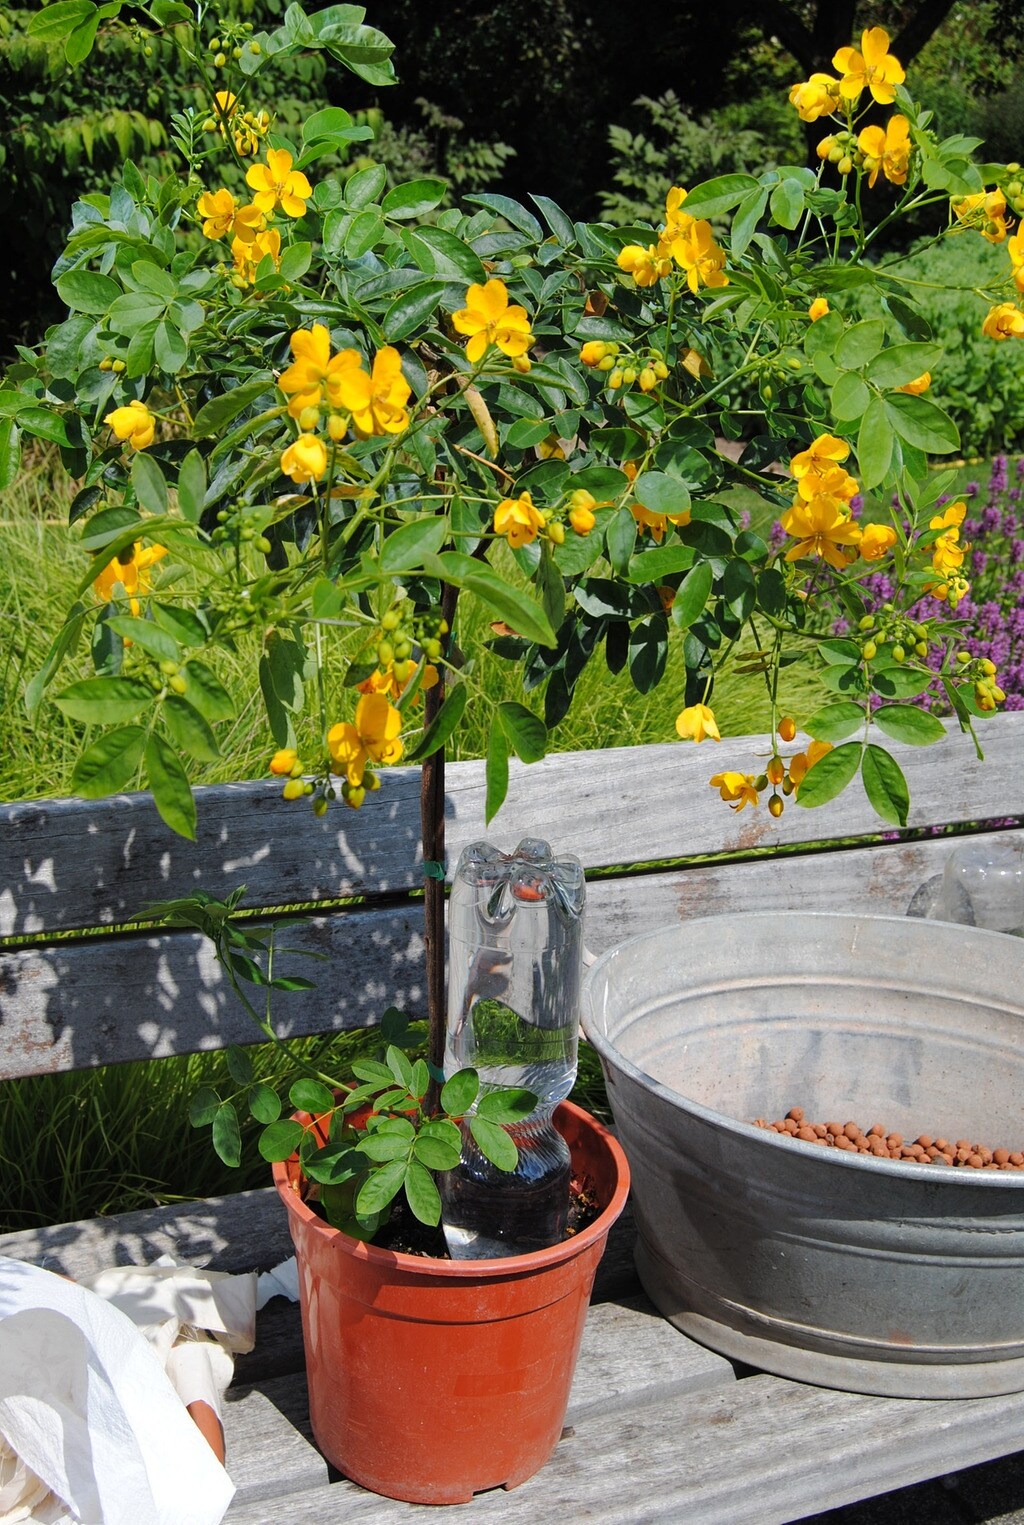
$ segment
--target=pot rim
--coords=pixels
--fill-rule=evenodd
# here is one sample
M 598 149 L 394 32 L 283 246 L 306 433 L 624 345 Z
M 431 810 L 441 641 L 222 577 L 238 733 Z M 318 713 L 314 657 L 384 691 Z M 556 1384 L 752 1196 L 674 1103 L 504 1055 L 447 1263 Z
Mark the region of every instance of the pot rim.
M 628 1059 L 588 1018 L 590 994 L 605 967 L 624 950 L 649 941 L 667 931 L 692 932 L 702 924 L 720 920 L 727 914 L 731 923 L 777 919 L 779 912 L 754 911 L 722 913 L 716 916 L 701 917 L 646 930 L 620 942 L 597 957 L 584 974 L 581 1030 L 604 1062 L 622 1070 L 628 1077 L 673 1107 L 681 1106 L 703 1121 L 745 1140 L 792 1152 L 789 1140 L 706 1106 L 662 1083 Z M 863 1157 L 857 1153 L 834 1150 L 815 1150 L 813 1155 L 808 1147 L 799 1157 L 807 1162 L 876 1173 L 880 1171 L 904 1179 L 924 1179 L 949 1188 L 1024 1190 L 1024 1171 L 994 1171 L 939 1168 L 908 1161 Z M 886 923 L 903 926 L 909 918 L 857 912 L 810 911 L 800 913 L 801 920 Z M 1006 938 L 1004 933 L 956 924 L 958 931 L 974 938 Z M 940 929 L 953 925 L 923 918 L 912 918 Z M 1017 940 L 1024 953 L 1024 940 Z
M 314 1232 L 338 1241 L 338 1249 L 358 1261 L 416 1275 L 467 1279 L 519 1277 L 567 1262 L 606 1236 L 624 1208 L 630 1184 L 630 1169 L 625 1153 L 613 1134 L 590 1113 L 572 1102 L 564 1101 L 555 1109 L 555 1119 L 561 1116 L 596 1134 L 610 1153 L 615 1167 L 616 1182 L 610 1200 L 592 1224 L 577 1234 L 547 1248 L 515 1256 L 468 1260 L 440 1259 L 384 1249 L 353 1238 L 329 1224 L 309 1208 L 290 1179 L 289 1167 L 297 1164 L 297 1155 L 273 1164 L 273 1181 L 288 1211 L 293 1212 Z

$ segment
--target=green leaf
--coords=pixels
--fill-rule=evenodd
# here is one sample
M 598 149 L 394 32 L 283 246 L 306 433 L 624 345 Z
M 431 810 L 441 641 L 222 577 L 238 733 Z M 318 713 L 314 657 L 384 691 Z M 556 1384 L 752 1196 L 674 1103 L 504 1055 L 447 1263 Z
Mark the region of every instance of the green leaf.
M 312 262 L 312 245 L 306 241 L 291 245 L 282 251 L 279 270 L 283 279 L 288 282 L 297 282 L 306 274 Z
M 499 703 L 496 711 L 497 717 L 514 751 L 521 761 L 529 764 L 540 760 L 546 755 L 547 729 L 543 720 L 520 703 L 513 701 Z
M 903 699 L 915 697 L 930 687 L 935 675 L 898 664 L 894 664 L 888 667 L 876 668 L 872 676 L 872 686 L 879 695 L 887 699 Z
M 157 366 L 169 374 L 175 374 L 183 368 L 188 356 L 188 343 L 180 330 L 164 317 L 157 325 L 153 338 L 153 352 Z
M 166 699 L 162 707 L 162 715 L 168 727 L 171 738 L 178 750 L 201 762 L 216 762 L 221 755 L 212 729 L 198 711 L 179 697 L 171 696 Z
M 463 197 L 465 202 L 482 206 L 502 217 L 513 227 L 538 243 L 543 240 L 543 229 L 535 217 L 519 202 L 503 194 L 481 192 Z
M 628 643 L 628 659 L 630 676 L 637 691 L 642 694 L 648 694 L 659 684 L 664 673 L 668 651 L 668 624 L 664 613 L 659 612 L 643 619 L 631 630 Z
M 744 196 L 737 207 L 730 231 L 730 252 L 734 260 L 741 258 L 749 246 L 767 205 L 769 193 L 768 188 L 758 188 Z
M 381 1130 L 366 1135 L 357 1146 L 359 1152 L 364 1158 L 377 1162 L 408 1158 L 410 1151 L 409 1137 L 388 1133 Z
M 689 572 L 680 585 L 671 608 L 671 619 L 678 629 L 688 629 L 696 620 L 706 607 L 713 583 L 713 569 L 707 562 L 701 562 Z
M 558 643 L 549 621 L 540 606 L 524 592 L 509 585 L 491 568 L 483 567 L 463 577 L 462 584 L 465 589 L 475 594 L 494 611 L 493 617 L 505 622 L 518 634 L 547 647 L 554 647 Z
M 267 1161 L 273 1163 L 287 1160 L 297 1151 L 302 1140 L 304 1131 L 300 1123 L 289 1120 L 282 1120 L 273 1122 L 261 1132 L 258 1143 L 259 1154 Z
M 890 346 L 872 360 L 867 368 L 866 374 L 868 379 L 881 388 L 899 387 L 917 378 L 940 364 L 944 354 L 942 346 L 924 343 L 907 343 Z
M 817 761 L 808 771 L 798 789 L 797 798 L 800 805 L 812 808 L 825 804 L 840 794 L 856 775 L 860 765 L 861 755 L 861 744 L 851 742 L 835 748 Z
M 120 506 L 102 510 L 93 516 L 87 525 L 80 541 L 81 548 L 88 550 L 104 550 L 119 538 L 130 546 L 136 535 L 123 535 L 124 531 L 130 528 L 137 532 L 141 531 L 143 520 L 135 510 Z M 87 578 L 87 582 L 93 581 L 96 571 L 102 568 L 104 562 L 97 561 L 95 568 Z
M 220 1096 L 209 1086 L 202 1086 L 196 1091 L 191 1099 L 189 1107 L 189 1119 L 192 1126 L 197 1128 L 211 1125 L 220 1105 Z
M 885 820 L 900 826 L 906 826 L 909 807 L 909 792 L 904 775 L 893 757 L 881 747 L 871 744 L 865 748 L 861 771 L 866 794 L 875 811 Z
M 173 605 L 165 605 L 151 602 L 149 608 L 154 619 L 160 627 L 182 644 L 196 648 L 203 646 L 208 638 L 208 630 L 199 617 L 190 610 Z
M 403 525 L 386 539 L 381 547 L 380 558 L 381 571 L 390 574 L 424 567 L 424 558 L 436 555 L 440 550 L 447 536 L 448 526 L 446 518 L 438 516 L 417 519 Z
M 407 1166 L 405 1159 L 398 1159 L 387 1163 L 371 1171 L 356 1197 L 356 1210 L 361 1215 L 379 1212 L 389 1204 L 401 1189 L 405 1181 Z
M 863 707 L 851 701 L 840 701 L 821 707 L 805 724 L 806 731 L 817 740 L 833 743 L 843 740 L 857 730 L 864 722 L 865 716 Z
M 621 576 L 627 575 L 637 538 L 637 522 L 628 508 L 624 507 L 618 510 L 611 519 L 606 529 L 605 540 L 608 557 L 614 570 Z
M 20 474 L 21 462 L 20 430 L 13 418 L 0 420 L 0 492 L 5 492 L 12 486 Z
M 869 404 L 872 394 L 863 379 L 856 372 L 848 371 L 841 373 L 832 387 L 830 397 L 832 415 L 839 421 L 853 421 L 860 418 Z
M 486 1092 L 481 1098 L 478 1105 L 476 1115 L 494 1123 L 510 1125 L 525 1121 L 536 1109 L 538 1102 L 536 1094 L 525 1088 L 506 1087 Z
M 229 1073 L 238 1086 L 247 1086 L 252 1083 L 254 1076 L 252 1060 L 246 1051 L 236 1045 L 231 1045 L 224 1051 Z
M 54 639 L 41 666 L 26 686 L 24 697 L 25 709 L 30 721 L 34 724 L 45 691 L 66 655 L 77 646 L 87 613 L 86 606 L 77 601 L 69 611 L 65 622 Z
M 884 322 L 878 318 L 855 324 L 845 332 L 835 348 L 834 357 L 836 364 L 843 370 L 858 370 L 865 366 L 882 350 L 886 336 Z
M 250 1089 L 247 1098 L 250 1112 L 257 1122 L 267 1125 L 273 1124 L 279 1119 L 281 1111 L 281 1101 L 276 1091 L 271 1087 L 262 1083 L 256 1083 Z
M 459 1163 L 461 1156 L 461 1136 L 457 1129 L 453 1129 L 455 1136 L 455 1144 L 444 1138 L 429 1133 L 424 1129 L 417 1138 L 413 1147 L 413 1152 L 416 1159 L 430 1170 L 453 1170 Z
M 801 183 L 795 179 L 787 178 L 777 183 L 770 194 L 770 208 L 773 220 L 781 226 L 791 231 L 797 229 L 804 211 L 805 191 Z
M 401 183 L 385 194 L 382 207 L 385 217 L 400 220 L 420 218 L 438 206 L 444 198 L 447 191 L 447 181 L 435 178 L 423 178 Z
M 444 1112 L 450 1117 L 462 1117 L 469 1111 L 476 1099 L 480 1088 L 479 1076 L 476 1070 L 469 1068 L 456 1071 L 446 1082 L 441 1091 L 440 1100 Z
M 759 181 L 749 174 L 726 174 L 701 183 L 688 193 L 684 206 L 686 213 L 700 219 L 716 218 L 729 211 L 746 197 L 760 190 Z
M 140 504 L 153 514 L 165 514 L 168 506 L 168 494 L 167 485 L 159 465 L 153 458 L 144 452 L 138 452 L 133 461 L 131 471 L 131 481 Z
M 396 298 L 388 309 L 382 321 L 382 329 L 389 343 L 393 343 L 408 337 L 424 326 L 435 312 L 444 289 L 444 283 L 436 281 L 423 281 L 411 287 Z
M 387 183 L 387 172 L 384 166 L 374 164 L 356 172 L 345 181 L 344 194 L 346 205 L 351 208 L 358 209 L 375 202 L 384 190 Z
M 210 723 L 233 718 L 236 712 L 235 704 L 230 694 L 213 673 L 204 663 L 194 660 L 189 662 L 187 669 L 188 686 L 184 698 Z
M 85 798 L 99 798 L 122 790 L 134 779 L 143 755 L 147 732 L 142 727 L 131 726 L 104 733 L 79 756 L 73 771 L 70 785 L 72 793 Z
M 97 677 L 77 681 L 55 697 L 54 702 L 69 718 L 89 724 L 107 725 L 133 719 L 154 701 L 154 692 L 149 685 L 138 680 L 118 677 Z
M 695 554 L 693 547 L 671 544 L 637 552 L 632 557 L 629 568 L 629 581 L 635 584 L 658 584 L 664 582 L 665 578 L 692 566 Z
M 92 315 L 104 315 L 113 302 L 122 294 L 120 286 L 108 276 L 78 269 L 67 271 L 56 280 L 55 285 L 59 296 L 71 310 Z
M 315 1116 L 332 1110 L 335 1104 L 333 1095 L 326 1085 L 314 1079 L 303 1077 L 294 1082 L 289 1089 L 289 1102 L 295 1108 Z
M 861 420 L 857 443 L 857 456 L 863 488 L 870 489 L 880 484 L 884 479 L 889 469 L 893 446 L 893 431 L 886 411 L 889 404 L 876 395 L 871 400 Z
M 873 720 L 884 733 L 896 740 L 918 746 L 927 746 L 944 739 L 946 734 L 945 728 L 935 715 L 913 706 L 888 705 L 879 707 L 874 713 Z
M 64 418 L 41 406 L 29 406 L 18 410 L 17 425 L 25 432 L 49 442 L 67 446 L 70 442 Z
M 678 479 L 660 471 L 645 471 L 637 478 L 634 487 L 634 495 L 641 504 L 653 512 L 668 514 L 681 514 L 689 511 L 691 506 L 691 496 L 689 488 Z
M 468 1120 L 471 1134 L 485 1157 L 499 1169 L 508 1172 L 514 1171 L 518 1162 L 518 1151 L 514 1142 L 502 1126 L 475 1115 Z
M 548 197 L 532 193 L 530 197 L 538 208 L 558 242 L 565 247 L 573 245 L 576 240 L 575 228 L 572 221 L 558 205 Z
M 212 1138 L 214 1150 L 222 1161 L 231 1168 L 241 1165 L 241 1138 L 236 1108 L 230 1102 L 221 1102 L 213 1121 Z
M 503 804 L 507 794 L 509 778 L 509 740 L 502 726 L 495 725 L 490 728 L 486 764 L 486 786 L 485 820 L 488 825 Z
M 75 29 L 96 13 L 96 7 L 91 0 L 57 0 L 31 16 L 26 30 L 30 37 L 46 41 L 57 41 L 69 36 Z
M 176 753 L 163 737 L 154 734 L 149 737 L 145 747 L 146 768 L 156 807 L 162 819 L 176 833 L 191 840 L 195 839 L 196 811 L 195 802 L 187 776 Z
M 195 438 L 209 437 L 217 434 L 259 398 L 273 392 L 273 382 L 269 374 L 245 383 L 207 402 L 196 415 L 193 426 L 193 434 Z
M 392 1044 L 387 1047 L 385 1055 L 385 1062 L 397 1082 L 411 1091 L 413 1083 L 413 1076 L 412 1063 L 407 1056 L 397 1045 Z
M 959 431 L 950 416 L 926 398 L 897 393 L 888 397 L 884 404 L 891 426 L 899 436 L 913 446 L 930 453 L 944 454 L 958 449 L 960 442 Z
M 151 620 L 129 615 L 114 615 L 106 621 L 110 628 L 125 640 L 134 642 L 160 660 L 176 661 L 180 654 L 175 638 Z
M 458 682 L 450 690 L 433 720 L 418 742 L 406 753 L 405 761 L 411 764 L 420 762 L 444 746 L 458 725 L 468 701 L 468 687 L 464 682 Z
M 410 1208 L 417 1219 L 427 1225 L 434 1226 L 440 1221 L 441 1211 L 441 1201 L 437 1188 L 429 1171 L 417 1158 L 408 1164 L 404 1185 L 406 1198 Z
M 192 449 L 185 458 L 180 468 L 177 486 L 178 500 L 179 506 L 184 517 L 193 523 L 198 523 L 202 513 L 204 500 L 207 489 L 207 478 L 204 460 L 197 449 Z

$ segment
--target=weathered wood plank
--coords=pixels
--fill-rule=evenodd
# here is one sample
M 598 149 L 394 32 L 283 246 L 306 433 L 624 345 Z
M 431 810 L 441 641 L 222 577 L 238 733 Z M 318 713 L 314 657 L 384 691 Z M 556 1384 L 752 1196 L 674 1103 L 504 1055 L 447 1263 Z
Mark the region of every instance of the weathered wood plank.
M 265 1501 L 328 1484 L 328 1467 L 321 1454 L 276 1401 L 275 1389 L 281 1382 L 305 1389 L 304 1373 L 293 1378 L 278 1379 L 278 1383 L 268 1383 L 265 1392 L 252 1387 L 234 1396 L 229 1388 L 223 1410 L 227 1472 L 237 1487 L 231 1509 L 263 1505 Z
M 256 1035 L 202 938 L 185 933 L 160 937 L 110 937 L 0 953 L 0 1078 L 187 1052 L 252 1041 Z M 739 866 L 714 862 L 673 871 L 591 881 L 588 891 L 586 941 L 595 953 L 643 930 L 695 917 L 771 907 L 799 910 L 814 905 L 901 915 L 922 909 L 951 846 L 947 839 L 810 854 L 781 861 L 771 856 Z M 299 1035 L 370 1024 L 392 1003 L 424 1016 L 425 988 L 419 902 L 312 918 L 289 930 L 287 944 L 324 954 L 324 962 L 296 961 L 296 967 L 317 982 L 315 991 L 280 995 L 274 1001 L 280 1032 Z M 991 834 L 1001 840 L 1022 840 L 1019 833 Z
M 666 1395 L 652 1403 L 584 1416 L 561 1442 L 546 1469 L 510 1494 L 498 1489 L 473 1499 L 472 1521 L 522 1525 L 563 1525 L 566 1520 L 622 1525 L 691 1521 L 704 1525 L 777 1525 L 1016 1450 L 1024 1438 L 1024 1398 L 1019 1395 L 954 1403 L 864 1397 L 758 1375 L 706 1391 Z M 373 1521 L 375 1525 L 404 1525 L 421 1515 L 437 1525 L 453 1525 L 466 1519 L 465 1506 L 424 1508 L 377 1499 L 344 1481 L 295 1495 L 289 1501 L 289 1525 L 321 1525 L 325 1520 Z M 233 1512 L 234 1525 L 279 1525 L 281 1504 Z
M 194 844 L 173 836 L 160 822 L 148 795 L 129 795 L 101 801 L 39 801 L 0 807 L 0 936 L 124 922 L 149 901 L 202 889 L 219 896 L 244 883 L 250 906 L 303 903 L 367 893 L 399 894 L 421 886 L 417 769 L 388 772 L 383 791 L 360 811 L 332 810 L 319 822 L 307 808 L 282 801 L 278 783 L 259 781 L 199 790 L 199 837 Z M 513 763 L 508 800 L 490 827 L 485 827 L 483 763 L 451 764 L 447 776 L 448 856 L 451 867 L 463 845 L 482 834 L 509 848 L 524 834 L 548 837 L 561 851 L 576 853 L 588 868 L 877 833 L 880 824 L 858 784 L 839 800 L 812 812 L 790 807 L 777 823 L 765 811 L 732 813 L 708 786 L 709 775 L 725 767 L 756 773 L 764 766 L 764 739 L 728 738 L 718 746 L 673 744 L 554 755 L 528 769 Z M 893 746 L 908 776 L 913 799 L 912 826 L 1024 815 L 1024 771 L 1018 766 L 1024 740 L 1024 714 L 1006 714 L 981 726 L 988 761 L 978 763 L 968 740 L 954 734 L 946 744 L 927 749 Z

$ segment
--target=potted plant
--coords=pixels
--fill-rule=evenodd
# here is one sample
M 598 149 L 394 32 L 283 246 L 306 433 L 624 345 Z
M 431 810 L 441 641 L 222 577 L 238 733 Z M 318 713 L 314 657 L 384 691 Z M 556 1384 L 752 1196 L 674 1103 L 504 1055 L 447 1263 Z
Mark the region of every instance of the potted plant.
M 1024 254 L 1008 218 L 1024 208 L 1015 168 L 976 164 L 973 140 L 940 138 L 911 99 L 880 27 L 836 56 L 837 73 L 794 86 L 790 99 L 805 122 L 825 122 L 816 162 L 670 189 L 659 227 L 577 223 L 550 199 L 481 194 L 454 208 L 435 178 L 390 186 L 386 166 L 345 161 L 369 129 L 338 107 L 314 114 L 292 140 L 274 120 L 273 73 L 280 60 L 318 49 L 376 87 L 392 81 L 391 44 L 354 6 L 289 7 L 281 27 L 266 33 L 178 0 L 132 7 L 141 47 L 156 32 L 190 62 L 205 104 L 173 117 L 174 166 L 158 177 L 127 163 L 109 194 L 82 197 L 54 277 L 70 313 L 10 369 L 2 392 L 1 481 L 17 475 L 22 435 L 54 441 L 76 486 L 69 517 L 84 557 L 68 616 L 25 694 L 31 712 L 50 697 L 83 730 L 71 787 L 89 797 L 147 784 L 168 826 L 191 836 L 196 816 L 188 769 L 218 756 L 217 731 L 241 705 L 217 673 L 224 650 L 250 654 L 276 748 L 269 766 L 287 796 L 322 814 L 337 802 L 361 809 L 389 764 L 422 761 L 430 1045 L 424 1073 L 390 1060 L 398 1117 L 443 1148 L 447 1124 L 420 1083 L 441 1071 L 443 1028 L 443 749 L 468 713 L 486 720 L 488 820 L 501 808 L 511 758 L 540 759 L 587 663 L 600 657 L 648 694 L 680 663 L 686 692 L 674 726 L 684 741 L 720 740 L 711 700 L 715 673 L 727 658 L 765 677 L 772 725 L 760 774 L 718 770 L 709 781 L 731 807 L 823 804 L 859 777 L 883 821 L 906 824 L 910 791 L 882 736 L 928 744 L 945 735 L 938 718 L 906 701 L 932 689 L 970 730 L 1002 697 L 991 662 L 963 657 L 956 608 L 965 591 L 962 504 L 941 502 L 951 478 L 928 476 L 926 455 L 956 450 L 956 428 L 926 393 L 943 360 L 896 259 L 875 256 L 895 218 L 938 207 L 945 234 L 1007 243 L 1008 261 L 983 327 L 996 343 L 1024 336 Z M 81 62 L 100 26 L 121 26 L 119 2 L 71 1 L 41 10 L 32 27 Z M 813 663 L 835 698 L 801 721 L 812 740 L 800 742 L 780 684 L 791 662 Z M 784 509 L 774 531 L 751 530 L 721 492 L 740 481 Z M 512 664 L 522 698 L 493 700 L 482 678 L 483 657 Z M 863 584 L 879 568 L 892 575 L 893 596 L 876 610 Z M 252 950 L 226 943 L 227 967 L 253 975 Z M 233 1154 L 230 1113 L 214 1112 L 215 1144 Z M 942 598 L 942 616 L 922 619 L 914 606 L 926 590 Z M 333 1110 L 319 1089 L 296 1103 L 313 1118 Z M 234 929 L 228 911 L 177 908 Z M 93 671 L 61 675 L 82 647 Z M 863 118 L 872 101 L 889 111 L 884 128 Z M 353 1264 L 373 1256 L 352 1240 Z

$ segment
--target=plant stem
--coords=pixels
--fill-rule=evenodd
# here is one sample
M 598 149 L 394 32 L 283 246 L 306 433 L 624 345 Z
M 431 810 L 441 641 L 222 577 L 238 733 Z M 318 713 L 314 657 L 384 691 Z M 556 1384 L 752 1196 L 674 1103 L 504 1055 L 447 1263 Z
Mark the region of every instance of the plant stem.
M 446 1026 L 445 993 L 445 881 L 428 875 L 425 879 L 424 922 L 427 980 L 428 1032 L 428 1062 L 432 1067 L 441 1068 L 444 1054 Z M 423 762 L 420 802 L 423 855 L 425 862 L 444 863 L 445 748 L 441 747 Z M 439 667 L 439 683 L 425 694 L 424 726 L 430 726 L 443 701 L 445 667 Z M 442 616 L 450 628 L 445 639 L 445 651 L 451 642 L 458 589 L 447 584 L 443 586 L 441 605 Z M 424 1107 L 429 1113 L 436 1109 L 438 1088 L 433 1076 Z

